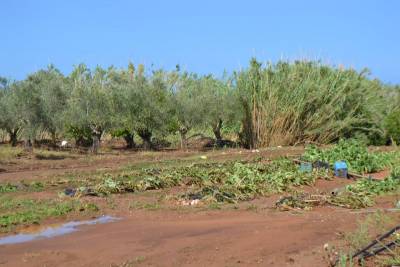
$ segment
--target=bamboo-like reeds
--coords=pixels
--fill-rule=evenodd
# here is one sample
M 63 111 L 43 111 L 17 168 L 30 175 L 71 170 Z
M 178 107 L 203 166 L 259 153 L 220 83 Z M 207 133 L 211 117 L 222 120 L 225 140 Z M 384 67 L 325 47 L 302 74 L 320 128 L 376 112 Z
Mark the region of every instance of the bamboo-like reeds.
M 301 61 L 291 62 L 280 62 L 263 67 L 253 58 L 249 69 L 236 73 L 236 82 L 242 105 L 244 115 L 243 120 L 242 138 L 245 144 L 250 147 L 278 145 L 291 145 L 306 142 L 328 143 L 357 128 L 367 131 L 374 130 L 374 123 L 371 119 L 374 112 L 372 103 L 381 90 L 381 83 L 367 78 L 367 71 L 358 72 L 352 69 L 345 70 L 324 65 L 319 62 Z

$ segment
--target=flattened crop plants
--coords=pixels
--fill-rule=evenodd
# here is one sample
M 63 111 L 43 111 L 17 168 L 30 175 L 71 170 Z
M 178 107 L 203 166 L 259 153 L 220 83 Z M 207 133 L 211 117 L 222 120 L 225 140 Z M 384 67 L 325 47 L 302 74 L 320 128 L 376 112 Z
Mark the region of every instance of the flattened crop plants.
M 303 185 L 313 185 L 318 178 L 329 179 L 331 174 L 326 170 L 318 170 L 308 173 L 300 171 L 297 166 L 290 159 L 284 158 L 268 162 L 238 162 L 194 164 L 182 167 L 175 167 L 163 169 L 144 169 L 139 171 L 125 172 L 114 176 L 110 175 L 96 179 L 97 182 L 100 178 L 100 183 L 92 184 L 93 194 L 100 195 L 106 195 L 115 193 L 132 192 L 139 192 L 149 190 L 154 190 L 179 186 L 185 187 L 188 191 L 180 197 L 189 198 L 194 196 L 204 201 L 215 202 L 226 202 L 235 203 L 239 201 L 249 200 L 259 196 L 263 196 L 292 190 L 296 187 Z

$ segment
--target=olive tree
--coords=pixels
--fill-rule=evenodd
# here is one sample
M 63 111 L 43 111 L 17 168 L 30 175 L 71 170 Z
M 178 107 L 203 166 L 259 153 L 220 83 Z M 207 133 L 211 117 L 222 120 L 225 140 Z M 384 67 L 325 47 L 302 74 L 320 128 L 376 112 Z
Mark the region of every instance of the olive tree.
M 199 114 L 204 114 L 202 119 L 207 126 L 211 127 L 218 144 L 222 144 L 222 130 L 223 126 L 232 127 L 237 119 L 238 102 L 237 99 L 233 93 L 233 88 L 229 85 L 229 81 L 224 81 L 213 78 L 210 74 L 200 79 L 198 89 L 198 101 L 196 101 L 199 105 L 201 110 Z
M 123 137 L 126 143 L 126 147 L 129 149 L 134 148 L 136 145 L 134 141 L 135 128 L 137 115 L 140 110 L 137 92 L 136 87 L 135 70 L 134 66 L 131 62 L 128 67 L 128 71 L 110 68 L 109 73 L 110 84 L 109 84 L 112 97 L 112 100 L 115 116 L 113 116 L 114 121 L 113 124 L 112 135 L 116 137 Z
M 21 114 L 18 109 L 18 104 L 15 91 L 15 86 L 6 79 L 2 78 L 0 84 L 0 129 L 3 129 L 9 136 L 10 142 L 12 146 L 16 146 L 18 141 L 18 134 L 20 133 L 23 123 L 22 119 Z
M 194 126 L 202 127 L 205 123 L 205 117 L 203 113 L 205 108 L 202 104 L 202 99 L 201 90 L 202 82 L 200 78 L 196 75 L 185 73 L 183 73 L 177 82 L 170 101 L 172 113 L 172 127 L 180 134 L 181 142 L 181 148 L 184 149 L 187 147 L 187 134 Z
M 143 141 L 143 147 L 147 149 L 152 148 L 152 138 L 155 134 L 162 135 L 166 133 L 168 116 L 168 97 L 167 75 L 162 71 L 154 71 L 151 76 L 147 77 L 144 74 L 143 67 L 139 68 L 138 72 L 134 74 L 134 68 L 131 64 L 127 72 L 121 71 L 117 74 L 112 75 L 118 77 L 118 79 L 114 78 L 112 84 L 113 90 L 113 100 L 115 103 L 117 118 L 116 126 L 120 129 L 118 133 L 124 136 L 128 147 L 133 146 L 133 133 L 136 132 Z
M 66 107 L 67 97 L 66 84 L 63 75 L 52 64 L 45 70 L 41 70 L 29 76 L 29 78 L 27 82 L 31 92 L 37 94 L 37 103 L 35 103 L 38 117 L 41 130 L 42 130 L 50 134 L 54 146 L 55 145 L 58 133 L 62 132 L 63 125 L 62 116 Z
M 99 67 L 96 68 L 93 72 L 88 69 L 86 65 L 80 64 L 74 69 L 69 78 L 71 83 L 71 95 L 67 102 L 67 109 L 65 113 L 65 117 L 69 127 L 76 133 L 81 134 L 90 131 L 92 146 L 92 152 L 97 153 L 100 143 L 101 137 L 105 131 L 111 127 L 113 120 L 113 110 L 110 91 L 108 86 L 107 71 Z M 78 138 L 83 137 L 78 135 Z
M 31 150 L 34 142 L 38 133 L 41 128 L 42 122 L 43 107 L 41 104 L 41 97 L 39 88 L 37 85 L 38 81 L 36 76 L 33 74 L 28 76 L 26 80 L 15 83 L 14 86 L 16 100 L 18 113 L 21 117 L 22 125 L 22 134 L 24 139 L 25 149 Z

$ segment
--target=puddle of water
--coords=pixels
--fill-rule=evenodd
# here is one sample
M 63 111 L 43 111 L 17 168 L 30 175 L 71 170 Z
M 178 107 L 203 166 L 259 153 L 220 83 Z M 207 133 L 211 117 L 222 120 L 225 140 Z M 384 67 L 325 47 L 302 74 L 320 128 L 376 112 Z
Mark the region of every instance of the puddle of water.
M 22 233 L 10 236 L 5 236 L 7 237 L 0 238 L 0 245 L 13 244 L 22 243 L 31 241 L 39 239 L 50 238 L 71 233 L 78 230 L 77 226 L 87 225 L 102 224 L 112 222 L 120 219 L 115 217 L 109 216 L 102 216 L 93 220 L 81 221 L 74 221 L 70 222 L 57 226 L 47 227 L 43 230 L 39 231 L 35 233 Z

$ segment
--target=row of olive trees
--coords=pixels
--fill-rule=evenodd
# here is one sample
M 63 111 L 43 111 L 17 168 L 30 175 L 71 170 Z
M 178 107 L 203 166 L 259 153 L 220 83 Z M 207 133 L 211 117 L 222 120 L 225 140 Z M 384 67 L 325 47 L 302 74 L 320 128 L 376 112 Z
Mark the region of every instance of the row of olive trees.
M 400 142 L 399 118 L 400 106 L 399 87 L 386 86 L 376 80 L 370 80 L 366 71 L 345 70 L 324 65 L 318 62 L 297 61 L 263 65 L 253 58 L 249 68 L 236 72 L 230 77 L 218 79 L 210 75 L 202 76 L 180 71 L 179 66 L 173 71 L 158 70 L 147 72 L 143 65 L 129 64 L 127 68 L 119 69 L 112 67 L 105 69 L 98 67 L 92 70 L 83 64 L 76 66 L 69 75 L 65 76 L 53 66 L 30 75 L 23 81 L 10 81 L 4 78 L 0 79 L 0 129 L 8 133 L 11 144 L 15 146 L 21 137 L 29 148 L 39 135 L 45 133 L 53 143 L 67 136 L 73 137 L 77 145 L 90 146 L 95 153 L 105 133 L 125 139 L 128 148 L 136 147 L 135 136 L 140 137 L 145 148 L 152 148 L 154 138 L 176 134 L 180 136 L 181 146 L 186 148 L 189 131 L 213 131 L 217 144 L 221 144 L 223 128 L 237 134 L 242 145 L 246 147 L 254 147 L 274 145 L 291 145 L 309 141 L 328 143 L 343 137 L 356 137 L 363 136 L 374 143 L 384 143 L 387 138 Z
M 92 150 L 96 152 L 102 136 L 107 133 L 125 138 L 128 148 L 134 148 L 134 135 L 137 134 L 143 141 L 144 148 L 151 148 L 153 135 L 162 136 L 179 133 L 182 147 L 186 147 L 187 133 L 193 129 L 212 129 L 217 140 L 222 140 L 221 131 L 224 123 L 228 125 L 237 121 L 236 117 L 234 90 L 227 83 L 209 76 L 198 76 L 177 70 L 170 72 L 158 70 L 146 75 L 143 65 L 139 65 L 137 71 L 132 63 L 125 69 L 110 68 L 105 70 L 99 67 L 92 71 L 86 66 L 82 64 L 75 67 L 71 74 L 66 77 L 52 66 L 45 70 L 41 70 L 29 76 L 24 81 L 12 82 L 2 79 L 0 94 L 0 128 L 8 133 L 12 144 L 16 146 L 18 136 L 22 136 L 27 146 L 31 146 L 38 133 L 45 132 L 51 137 L 53 143 L 62 136 L 68 135 L 74 137 L 78 145 L 92 145 Z
M 55 140 L 58 132 L 62 126 L 62 113 L 66 105 L 65 83 L 66 81 L 62 74 L 51 65 L 46 71 L 42 70 L 34 74 L 29 76 L 26 80 L 12 83 L 2 78 L 2 90 L 0 90 L 0 128 L 7 132 L 9 135 L 12 145 L 16 145 L 18 136 L 21 134 L 24 136 L 27 146 L 31 146 L 32 141 L 40 130 L 45 130 L 50 134 L 53 140 Z

